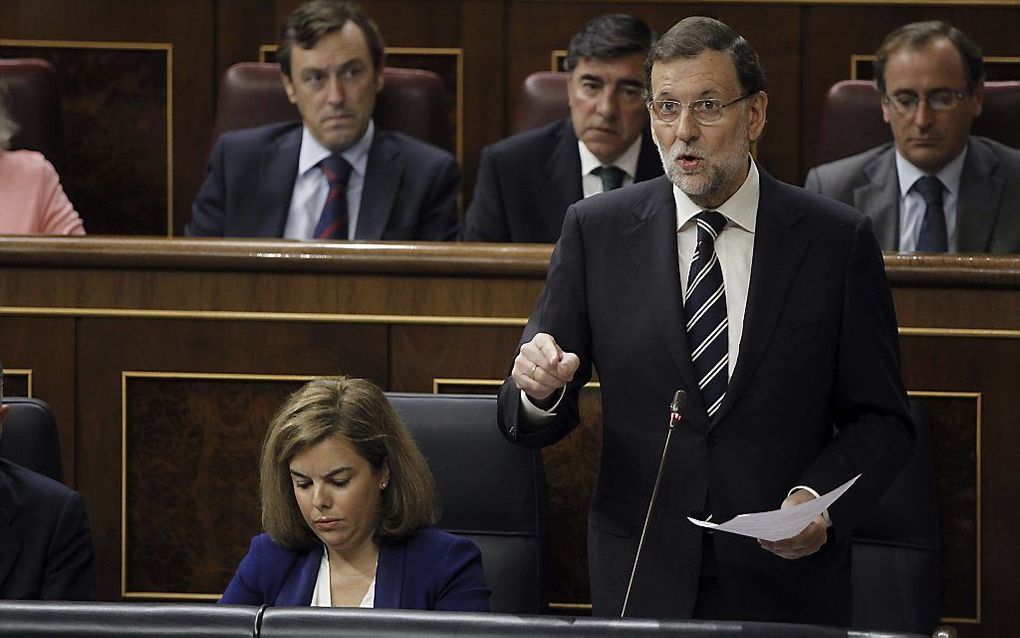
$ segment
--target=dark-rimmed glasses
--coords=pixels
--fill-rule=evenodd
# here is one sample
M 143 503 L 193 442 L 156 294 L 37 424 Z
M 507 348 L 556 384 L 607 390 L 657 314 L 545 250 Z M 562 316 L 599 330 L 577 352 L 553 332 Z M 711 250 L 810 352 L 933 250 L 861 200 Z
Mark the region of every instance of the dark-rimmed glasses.
M 890 95 L 883 96 L 883 101 L 890 106 L 900 115 L 912 115 L 915 111 L 923 98 L 929 109 L 937 111 L 946 111 L 954 108 L 968 95 L 962 91 L 948 90 L 935 90 L 922 97 L 911 91 L 903 91 Z
M 695 100 L 686 105 L 676 100 L 651 100 L 647 103 L 649 109 L 659 121 L 669 124 L 678 121 L 684 108 L 688 109 L 695 121 L 701 124 L 712 124 L 717 122 L 721 119 L 724 109 L 755 95 L 759 91 L 750 91 L 728 102 L 716 99 L 707 99 Z

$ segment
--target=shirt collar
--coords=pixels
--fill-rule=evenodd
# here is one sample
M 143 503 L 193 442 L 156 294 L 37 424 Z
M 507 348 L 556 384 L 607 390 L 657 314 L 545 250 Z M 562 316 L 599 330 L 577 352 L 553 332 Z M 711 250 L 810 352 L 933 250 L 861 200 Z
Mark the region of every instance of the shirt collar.
M 298 175 L 303 175 L 332 153 L 317 140 L 305 125 L 303 129 L 301 146 L 299 156 Z M 354 175 L 364 176 L 366 170 L 368 154 L 374 135 L 374 121 L 370 120 L 366 131 L 358 141 L 340 154 L 352 167 Z
M 635 176 L 641 148 L 642 137 L 640 134 L 631 145 L 613 162 L 609 165 L 618 167 L 627 173 L 628 176 L 633 180 Z M 582 175 L 587 175 L 604 164 L 587 148 L 583 141 L 578 140 L 578 147 L 581 163 L 581 167 Z
M 958 194 L 964 164 L 968 147 L 966 148 L 934 175 L 941 181 L 949 193 Z M 918 179 L 927 175 L 907 159 L 896 149 L 896 164 L 901 198 L 905 197 Z
M 755 162 L 749 157 L 749 169 L 745 180 L 739 189 L 725 202 L 714 210 L 721 212 L 729 220 L 752 234 L 755 232 L 760 188 L 760 179 Z M 677 232 L 695 216 L 705 209 L 692 202 L 688 196 L 674 184 L 673 189 L 677 212 Z

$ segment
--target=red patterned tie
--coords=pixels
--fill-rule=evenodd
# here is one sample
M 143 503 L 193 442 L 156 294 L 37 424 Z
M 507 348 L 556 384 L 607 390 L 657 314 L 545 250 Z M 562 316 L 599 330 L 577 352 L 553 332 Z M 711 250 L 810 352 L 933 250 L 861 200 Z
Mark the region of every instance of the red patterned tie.
M 347 239 L 348 233 L 348 216 L 346 190 L 346 185 L 352 169 L 351 165 L 339 155 L 333 153 L 318 164 L 327 179 L 329 186 L 329 192 L 321 214 L 315 228 L 314 235 L 315 239 Z

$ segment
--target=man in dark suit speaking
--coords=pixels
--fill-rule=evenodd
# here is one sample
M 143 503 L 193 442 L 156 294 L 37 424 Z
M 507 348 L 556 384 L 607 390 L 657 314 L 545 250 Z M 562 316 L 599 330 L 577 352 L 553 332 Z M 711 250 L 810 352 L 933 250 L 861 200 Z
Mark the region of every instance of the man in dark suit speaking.
M 569 208 L 542 294 L 524 332 L 521 348 L 499 397 L 499 424 L 510 441 L 533 447 L 553 444 L 578 425 L 578 393 L 596 368 L 601 384 L 603 428 L 601 467 L 590 505 L 588 546 L 593 612 L 599 615 L 620 615 L 667 430 L 671 399 L 678 388 L 687 392 L 686 415 L 674 433 L 627 609 L 628 616 L 717 618 L 848 625 L 851 619 L 850 532 L 909 456 L 913 431 L 899 369 L 896 318 L 880 252 L 867 218 L 848 206 L 775 180 L 751 159 L 748 149 L 764 130 L 768 100 L 757 55 L 748 42 L 716 19 L 693 17 L 680 21 L 653 46 L 646 69 L 646 93 L 666 176 L 577 202 Z M 776 543 L 705 531 L 686 520 L 692 514 L 720 521 L 737 514 L 799 504 L 837 487 L 858 474 L 864 475 L 843 497 L 796 536 Z
M 883 118 L 890 126 L 895 141 L 810 170 L 805 187 L 852 205 L 872 218 L 880 245 L 885 250 L 940 252 L 971 252 L 1020 253 L 1020 151 L 983 137 L 970 135 L 972 123 L 982 111 L 984 71 L 981 49 L 961 31 L 940 20 L 906 24 L 888 35 L 875 56 L 876 85 L 882 96 Z
M 506 139 L 483 149 L 473 201 L 466 214 L 464 240 L 479 241 L 554 243 L 558 238 L 567 206 L 586 196 L 662 175 L 661 166 L 648 130 L 648 117 L 643 98 L 643 63 L 655 35 L 645 23 L 629 15 L 617 14 L 593 18 L 571 39 L 565 64 L 570 74 L 567 89 L 570 117 Z
M 197 236 L 391 240 L 447 240 L 456 238 L 459 228 L 456 198 L 461 174 L 451 154 L 401 133 L 376 129 L 372 119 L 378 92 L 383 88 L 384 44 L 376 26 L 356 4 L 334 0 L 313 0 L 298 7 L 286 20 L 278 50 L 282 80 L 290 101 L 298 107 L 303 121 L 265 126 L 224 133 L 212 152 L 207 177 L 194 202 L 187 234 Z

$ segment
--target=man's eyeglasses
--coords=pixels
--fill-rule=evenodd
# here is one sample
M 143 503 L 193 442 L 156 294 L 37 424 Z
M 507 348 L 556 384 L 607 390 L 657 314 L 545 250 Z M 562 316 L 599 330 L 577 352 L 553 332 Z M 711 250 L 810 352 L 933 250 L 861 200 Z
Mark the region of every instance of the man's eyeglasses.
M 678 121 L 685 107 L 689 110 L 695 121 L 701 124 L 712 124 L 718 122 L 722 117 L 724 109 L 757 94 L 759 91 L 750 91 L 733 100 L 726 102 L 716 99 L 709 99 L 695 100 L 686 105 L 674 100 L 652 100 L 648 102 L 648 107 L 658 120 L 668 124 Z
M 923 97 L 909 91 L 899 92 L 893 95 L 883 95 L 883 101 L 891 106 L 899 115 L 910 115 L 915 112 L 922 99 L 926 102 L 928 108 L 937 111 L 946 111 L 955 108 L 959 102 L 968 95 L 963 92 L 952 90 L 935 90 Z

